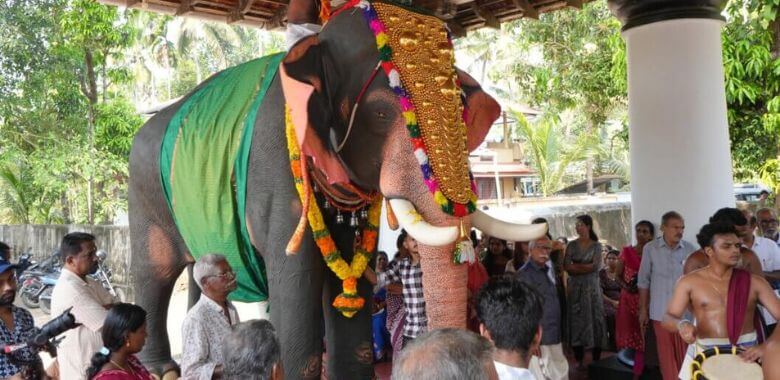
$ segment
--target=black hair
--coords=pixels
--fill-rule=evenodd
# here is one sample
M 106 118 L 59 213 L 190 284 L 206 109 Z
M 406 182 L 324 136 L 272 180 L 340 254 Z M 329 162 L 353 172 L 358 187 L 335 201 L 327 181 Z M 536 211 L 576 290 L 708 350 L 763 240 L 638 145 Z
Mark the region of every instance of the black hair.
M 396 241 L 396 246 L 399 251 L 403 248 L 403 244 L 405 240 L 408 233 L 405 229 L 402 229 Z
M 670 220 L 675 219 L 682 221 L 684 220 L 682 216 L 682 215 L 675 211 L 668 211 L 662 215 L 662 225 L 667 225 Z
M 10 246 L 3 242 L 0 242 L 0 257 L 6 261 L 10 261 Z
M 548 238 L 548 239 L 552 240 L 552 237 L 549 231 L 549 224 L 546 218 L 541 217 L 537 217 L 532 220 L 531 224 L 548 224 L 548 229 L 546 233 L 546 235 Z
M 102 334 L 103 346 L 109 350 L 107 356 L 100 352 L 96 352 L 92 357 L 90 366 L 87 370 L 87 379 L 91 379 L 98 374 L 103 366 L 110 361 L 111 353 L 118 351 L 126 344 L 128 333 L 136 331 L 142 327 L 146 320 L 147 312 L 139 306 L 126 303 L 120 303 L 114 305 L 109 311 L 104 322 L 102 329 Z
M 477 248 L 479 243 L 476 230 L 472 228 L 470 232 L 470 237 L 472 244 L 475 249 Z
M 64 261 L 67 257 L 71 256 L 75 256 L 79 254 L 82 249 L 81 244 L 85 242 L 91 242 L 95 241 L 95 236 L 91 234 L 83 232 L 73 232 L 65 235 L 62 240 L 59 253 L 62 260 Z
M 768 197 L 770 195 L 769 191 L 766 190 L 762 190 L 759 194 L 760 195 L 764 195 L 765 193 Z
M 589 230 L 589 236 L 592 241 L 597 242 L 599 241 L 598 237 L 594 230 L 593 225 L 593 221 L 592 217 L 586 214 L 584 214 L 576 217 L 577 221 L 578 220 L 587 226 Z
M 655 236 L 655 227 L 653 223 L 647 220 L 642 220 L 635 224 L 635 230 L 640 226 L 644 226 L 648 228 L 653 239 Z
M 496 348 L 519 352 L 523 355 L 527 354 L 535 335 L 538 330 L 543 313 L 542 300 L 537 292 L 514 276 L 499 276 L 491 279 L 482 287 L 477 296 L 477 314 L 480 321 L 489 332 Z
M 739 209 L 726 207 L 727 208 L 722 208 L 716 211 L 709 220 L 709 223 L 713 223 L 722 222 L 731 224 L 737 226 L 742 226 L 747 224 L 748 222 L 747 218 L 744 215 Z
M 696 237 L 699 244 L 702 249 L 706 247 L 712 247 L 716 235 L 733 234 L 739 236 L 733 224 L 722 221 L 718 221 L 716 222 L 707 224 L 702 227 Z
M 613 248 L 609 248 L 607 252 L 607 256 L 611 255 L 618 256 L 619 256 L 620 253 L 621 252 Z

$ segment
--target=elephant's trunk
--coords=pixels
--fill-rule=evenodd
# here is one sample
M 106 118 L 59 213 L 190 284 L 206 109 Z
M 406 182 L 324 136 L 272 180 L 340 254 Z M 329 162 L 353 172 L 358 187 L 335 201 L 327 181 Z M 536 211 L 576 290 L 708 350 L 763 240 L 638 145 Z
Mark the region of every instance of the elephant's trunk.
M 418 243 L 421 263 L 421 268 L 423 272 L 424 296 L 429 330 L 447 327 L 453 327 L 466 328 L 467 306 L 467 264 L 454 264 L 452 258 L 453 244 L 446 246 L 429 246 Z

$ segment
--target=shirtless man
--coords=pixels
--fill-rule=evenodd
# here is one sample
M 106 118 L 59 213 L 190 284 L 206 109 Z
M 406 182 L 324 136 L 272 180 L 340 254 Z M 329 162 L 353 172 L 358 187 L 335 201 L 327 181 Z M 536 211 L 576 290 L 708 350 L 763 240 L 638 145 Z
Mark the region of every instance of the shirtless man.
M 733 208 L 721 208 L 709 220 L 710 224 L 720 222 L 734 225 L 740 238 L 750 228 L 748 221 L 740 210 Z M 751 250 L 744 247 L 740 247 L 741 257 L 736 267 L 747 270 L 753 274 L 761 276 L 763 273 L 761 262 L 757 255 Z M 709 262 L 708 255 L 701 249 L 690 254 L 684 263 L 683 273 L 688 274 L 696 270 L 706 267 Z
M 743 270 L 735 269 L 742 256 L 739 249 L 741 243 L 734 226 L 723 222 L 704 225 L 696 238 L 709 258 L 709 265 L 681 277 L 676 286 L 665 315 L 664 326 L 668 331 L 677 331 L 685 342 L 690 344 L 685 360 L 679 375 L 682 380 L 689 379 L 691 374 L 691 363 L 697 349 L 703 350 L 716 346 L 730 346 L 735 344 L 747 349 L 741 356 L 747 361 L 754 361 L 762 358 L 766 343 L 758 346 L 754 320 L 754 315 L 757 303 L 762 304 L 775 318 L 780 317 L 780 302 L 765 279 L 761 275 L 750 274 Z M 692 310 L 696 323 L 681 318 L 688 307 Z M 739 301 L 727 306 L 730 291 L 736 293 L 732 296 Z M 780 335 L 774 333 L 767 341 L 780 341 Z M 729 330 L 729 319 L 736 328 Z M 734 284 L 730 283 L 734 276 Z

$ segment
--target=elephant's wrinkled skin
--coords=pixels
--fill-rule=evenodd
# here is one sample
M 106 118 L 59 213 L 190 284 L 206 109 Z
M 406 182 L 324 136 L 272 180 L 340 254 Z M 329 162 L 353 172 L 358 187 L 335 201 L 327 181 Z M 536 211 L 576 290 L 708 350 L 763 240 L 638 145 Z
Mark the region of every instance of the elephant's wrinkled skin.
M 341 290 L 341 281 L 326 268 L 309 230 L 297 255 L 285 256 L 285 247 L 299 219 L 301 206 L 291 175 L 284 129 L 284 97 L 278 75 L 271 85 L 257 115 L 248 171 L 247 219 L 253 244 L 267 265 L 271 318 L 281 343 L 285 378 L 319 378 L 323 336 L 328 350 L 328 372 L 331 379 L 366 379 L 374 377 L 371 362 L 370 307 L 366 306 L 351 319 L 342 316 L 329 304 Z M 154 115 L 135 137 L 130 160 L 129 202 L 136 301 L 149 312 L 148 339 L 141 357 L 150 368 L 159 373 L 172 363 L 166 329 L 167 307 L 175 280 L 192 259 L 172 219 L 161 189 L 159 171 L 160 142 L 168 122 L 182 104 L 183 100 Z M 388 86 L 388 78 L 380 71 L 361 101 L 349 141 L 338 157 L 353 183 L 366 190 L 379 190 L 387 197 L 409 199 L 426 220 L 435 225 L 457 225 L 458 220 L 443 213 L 424 185 L 419 166 L 414 157 L 397 99 Z M 379 58 L 374 38 L 360 12 L 349 11 L 333 18 L 320 35 L 302 40 L 289 52 L 284 64 L 289 76 L 313 84 L 316 90 L 308 104 L 310 126 L 329 149 L 333 149 L 332 133 L 339 143 L 344 137 L 349 113 L 360 89 L 370 76 Z M 465 326 L 466 305 L 465 266 L 455 266 L 450 262 L 451 247 L 422 247 L 421 253 L 430 328 L 448 325 Z M 469 76 L 460 74 L 470 110 L 468 147 L 472 149 L 481 142 L 490 125 L 498 117 L 499 107 Z M 347 259 L 351 258 L 354 229 L 334 223 L 333 214 L 325 213 L 326 222 L 338 247 Z M 449 271 L 456 272 L 450 282 L 431 285 L 431 276 Z M 359 282 L 359 295 L 370 300 L 372 287 L 363 278 Z

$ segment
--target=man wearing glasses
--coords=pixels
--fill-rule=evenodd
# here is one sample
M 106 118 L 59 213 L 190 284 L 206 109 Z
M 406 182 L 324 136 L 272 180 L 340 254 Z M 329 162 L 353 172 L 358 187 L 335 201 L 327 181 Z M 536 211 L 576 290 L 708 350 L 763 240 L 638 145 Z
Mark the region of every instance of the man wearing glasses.
M 770 208 L 762 208 L 756 212 L 756 214 L 759 230 L 762 236 L 775 242 L 780 246 L 780 235 L 778 232 L 778 223 L 777 216 L 774 210 Z
M 202 292 L 200 299 L 189 311 L 183 323 L 182 329 L 183 349 L 181 363 L 182 379 L 205 380 L 222 378 L 223 368 L 223 353 L 224 339 L 231 331 L 231 327 L 239 323 L 237 311 L 231 302 L 227 300 L 228 295 L 236 289 L 236 280 L 234 272 L 223 255 L 217 254 L 208 254 L 199 258 L 193 269 L 193 278 L 200 288 Z
M 66 332 L 58 351 L 60 379 L 85 379 L 87 367 L 93 354 L 103 347 L 101 331 L 108 310 L 115 301 L 109 292 L 97 281 L 87 276 L 96 272 L 98 268 L 97 248 L 94 235 L 75 231 L 64 236 L 60 248 L 60 255 L 64 263 L 60 276 L 52 292 L 51 309 L 52 315 L 59 315 L 72 306 L 71 312 L 80 326 Z

